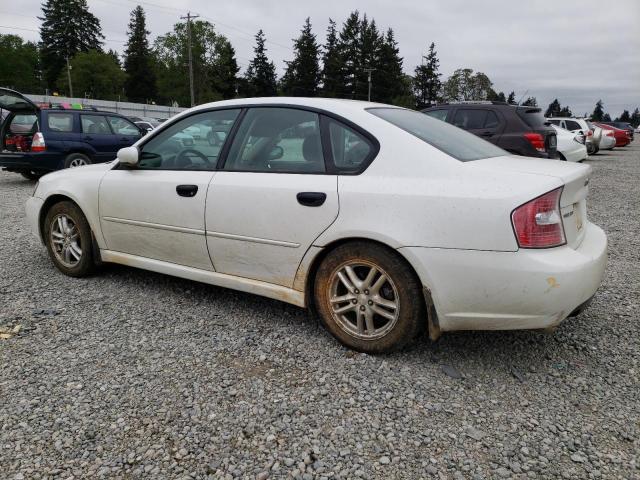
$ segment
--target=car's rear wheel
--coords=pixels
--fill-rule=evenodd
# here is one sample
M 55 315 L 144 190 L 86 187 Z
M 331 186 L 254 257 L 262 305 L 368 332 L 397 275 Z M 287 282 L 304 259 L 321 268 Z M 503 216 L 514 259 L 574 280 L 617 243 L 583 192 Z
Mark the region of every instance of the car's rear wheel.
M 47 213 L 44 222 L 44 237 L 49 254 L 55 266 L 63 273 L 70 276 L 79 277 L 84 276 L 92 272 L 94 268 L 91 229 L 84 215 L 78 206 L 68 200 L 53 205 Z
M 380 353 L 398 350 L 413 340 L 426 324 L 426 316 L 420 284 L 413 271 L 404 259 L 392 250 L 377 244 L 365 242 L 354 242 L 339 246 L 324 259 L 317 272 L 314 285 L 314 296 L 317 310 L 325 327 L 336 338 L 345 345 L 356 350 L 369 353 Z
M 29 170 L 27 171 L 20 172 L 20 173 L 25 179 L 33 181 L 37 180 L 45 174 L 47 172 L 33 170 Z
M 88 156 L 81 153 L 72 153 L 65 158 L 64 167 L 67 168 L 73 168 L 88 165 L 92 163 L 90 158 Z

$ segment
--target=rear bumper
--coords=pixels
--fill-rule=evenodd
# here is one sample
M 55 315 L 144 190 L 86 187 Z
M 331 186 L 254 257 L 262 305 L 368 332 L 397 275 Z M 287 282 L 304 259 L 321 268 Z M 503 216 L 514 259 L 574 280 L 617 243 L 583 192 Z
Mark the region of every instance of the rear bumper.
M 407 247 L 398 250 L 413 264 L 424 285 L 430 290 L 437 313 L 439 326 L 442 331 L 465 330 L 487 330 L 542 329 L 554 327 L 591 298 L 601 284 L 607 258 L 607 239 L 605 233 L 597 226 L 587 223 L 585 235 L 582 243 L 576 250 L 567 246 L 538 250 L 521 249 L 516 252 L 503 252 Z
M 0 155 L 0 167 L 10 171 L 35 170 L 51 171 L 57 169 L 61 158 L 60 154 L 51 152 L 31 153 L 27 152 L 23 153 L 17 152 L 2 152 Z

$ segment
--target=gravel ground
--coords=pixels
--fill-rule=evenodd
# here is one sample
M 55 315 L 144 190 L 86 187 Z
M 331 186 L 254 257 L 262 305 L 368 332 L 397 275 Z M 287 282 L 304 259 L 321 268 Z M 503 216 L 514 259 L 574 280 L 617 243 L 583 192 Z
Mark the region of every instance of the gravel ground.
M 535 332 L 461 333 L 444 335 L 435 345 L 425 339 L 406 352 L 387 356 L 358 355 L 340 346 L 303 310 L 259 297 L 123 267 L 110 266 L 93 278 L 72 279 L 57 272 L 25 223 L 23 205 L 34 186 L 16 174 L 0 173 L 0 326 L 6 330 L 20 325 L 21 331 L 0 343 L 0 478 L 304 478 L 572 478 L 640 478 L 640 237 L 640 141 L 628 147 L 592 157 L 589 162 L 594 168 L 589 205 L 591 219 L 608 231 L 611 255 L 604 283 L 587 312 L 564 323 L 554 336 Z

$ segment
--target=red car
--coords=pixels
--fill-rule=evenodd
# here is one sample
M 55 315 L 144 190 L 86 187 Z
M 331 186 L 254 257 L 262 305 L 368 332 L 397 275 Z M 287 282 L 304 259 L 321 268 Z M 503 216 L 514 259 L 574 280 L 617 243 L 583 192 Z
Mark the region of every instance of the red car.
M 603 129 L 613 131 L 616 142 L 616 147 L 623 147 L 629 144 L 631 141 L 630 135 L 627 131 L 605 124 L 592 122 Z

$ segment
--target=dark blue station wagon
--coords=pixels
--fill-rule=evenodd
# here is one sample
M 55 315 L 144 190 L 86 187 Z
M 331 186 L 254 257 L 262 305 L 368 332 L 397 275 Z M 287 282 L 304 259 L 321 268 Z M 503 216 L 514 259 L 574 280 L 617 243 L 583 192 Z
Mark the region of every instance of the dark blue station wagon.
M 0 166 L 5 170 L 18 173 L 29 179 L 36 179 L 51 171 L 113 160 L 118 150 L 133 144 L 145 133 L 131 121 L 119 114 L 99 111 L 52 108 L 42 108 L 34 103 L 18 92 L 0 87 L 0 109 L 4 110 L 0 131 L 1 146 L 0 153 Z

